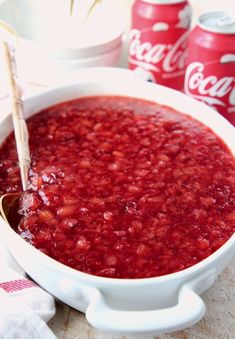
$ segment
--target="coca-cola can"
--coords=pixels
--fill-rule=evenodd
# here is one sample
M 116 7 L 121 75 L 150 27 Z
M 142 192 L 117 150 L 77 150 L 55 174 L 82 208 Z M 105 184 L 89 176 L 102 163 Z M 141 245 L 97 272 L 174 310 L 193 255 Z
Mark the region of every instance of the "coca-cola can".
M 136 0 L 133 5 L 132 10 L 132 20 L 131 29 L 129 35 L 129 69 L 134 70 L 147 80 L 154 82 L 179 90 L 183 90 L 188 37 L 191 20 L 191 8 L 187 0 Z
M 187 60 L 187 67 L 185 77 L 185 93 L 209 105 L 219 112 L 231 122 L 235 127 L 235 19 L 223 12 L 208 12 L 199 17 L 197 24 L 190 34 L 189 39 L 189 52 Z

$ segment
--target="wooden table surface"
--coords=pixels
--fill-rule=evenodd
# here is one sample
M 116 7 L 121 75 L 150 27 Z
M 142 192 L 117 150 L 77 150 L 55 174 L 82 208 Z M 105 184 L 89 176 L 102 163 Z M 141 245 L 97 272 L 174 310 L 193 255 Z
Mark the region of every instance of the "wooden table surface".
M 235 339 L 235 262 L 233 258 L 233 261 L 219 277 L 211 288 L 205 292 L 202 296 L 205 302 L 207 309 L 205 317 L 198 323 L 192 327 L 186 330 L 160 336 L 142 336 L 137 339 L 223 339 Z M 123 336 L 104 333 L 98 331 L 88 324 L 84 315 L 81 313 L 63 304 L 57 304 L 57 312 L 55 317 L 50 321 L 49 325 L 52 330 L 58 339 L 135 339 L 137 336 Z

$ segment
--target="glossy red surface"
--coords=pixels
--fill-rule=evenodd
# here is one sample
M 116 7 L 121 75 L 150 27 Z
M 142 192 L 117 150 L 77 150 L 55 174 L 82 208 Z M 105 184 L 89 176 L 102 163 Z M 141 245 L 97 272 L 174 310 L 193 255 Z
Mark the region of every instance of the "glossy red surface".
M 43 111 L 29 119 L 28 124 L 30 132 L 30 146 L 32 154 L 32 165 L 29 173 L 30 183 L 28 191 L 23 194 L 18 211 L 22 219 L 16 229 L 23 238 L 48 255 L 65 264 L 81 271 L 100 276 L 120 278 L 141 278 L 158 276 L 178 271 L 195 264 L 208 256 L 221 246 L 235 231 L 235 159 L 221 140 L 205 126 L 189 117 L 173 110 L 147 101 L 118 97 L 91 97 L 60 104 Z M 2 193 L 20 190 L 14 139 L 11 134 L 5 142 L 0 151 L 0 185 Z

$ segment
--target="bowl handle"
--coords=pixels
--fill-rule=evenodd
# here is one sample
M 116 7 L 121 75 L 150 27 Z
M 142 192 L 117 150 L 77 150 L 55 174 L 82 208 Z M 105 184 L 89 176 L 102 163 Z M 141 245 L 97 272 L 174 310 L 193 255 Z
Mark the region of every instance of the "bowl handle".
M 145 311 L 124 311 L 111 309 L 106 303 L 102 294 L 97 290 L 96 296 L 89 305 L 86 312 L 86 318 L 91 325 L 100 330 L 120 334 L 142 334 L 146 333 L 151 334 L 159 334 L 179 330 L 191 326 L 200 320 L 205 313 L 205 305 L 200 296 L 187 286 L 185 285 L 180 289 L 178 304 L 172 307 L 164 309 Z
M 170 332 L 182 329 L 191 326 L 200 320 L 204 316 L 206 309 L 205 305 L 202 299 L 194 290 L 195 287 L 198 290 L 205 290 L 212 284 L 215 278 L 214 274 L 209 276 L 207 273 L 207 279 L 202 281 L 200 278 L 200 282 L 205 285 L 200 287 L 199 279 L 183 284 L 179 291 L 178 298 L 178 302 L 175 306 L 163 309 L 144 311 L 131 311 L 115 310 L 109 307 L 105 301 L 104 297 L 100 291 L 96 289 L 93 289 L 93 295 L 90 294 L 90 303 L 86 311 L 86 317 L 89 323 L 99 330 L 119 334 L 161 334 L 166 332 Z

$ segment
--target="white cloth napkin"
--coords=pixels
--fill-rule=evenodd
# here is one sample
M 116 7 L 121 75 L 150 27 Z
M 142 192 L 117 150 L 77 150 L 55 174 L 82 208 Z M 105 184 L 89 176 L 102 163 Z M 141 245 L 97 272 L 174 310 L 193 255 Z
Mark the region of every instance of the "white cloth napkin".
M 27 278 L 24 272 L 10 254 L 0 240 L 0 339 L 55 339 L 56 337 L 48 327 L 46 324 L 55 314 L 54 298 L 46 292 L 32 281 Z

